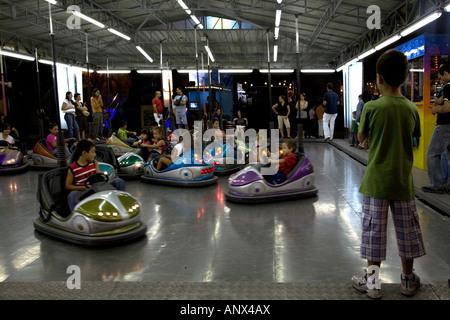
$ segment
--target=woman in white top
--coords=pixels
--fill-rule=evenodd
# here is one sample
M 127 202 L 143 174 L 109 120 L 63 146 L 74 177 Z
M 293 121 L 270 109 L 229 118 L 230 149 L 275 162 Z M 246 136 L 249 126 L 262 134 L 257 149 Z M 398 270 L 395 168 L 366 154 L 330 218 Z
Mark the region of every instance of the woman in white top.
M 62 105 L 62 110 L 64 114 L 64 118 L 66 122 L 68 130 L 68 138 L 74 138 L 78 140 L 79 131 L 79 127 L 77 122 L 75 118 L 75 111 L 76 113 L 75 105 L 72 100 L 72 92 L 68 91 L 66 94 L 65 99 Z

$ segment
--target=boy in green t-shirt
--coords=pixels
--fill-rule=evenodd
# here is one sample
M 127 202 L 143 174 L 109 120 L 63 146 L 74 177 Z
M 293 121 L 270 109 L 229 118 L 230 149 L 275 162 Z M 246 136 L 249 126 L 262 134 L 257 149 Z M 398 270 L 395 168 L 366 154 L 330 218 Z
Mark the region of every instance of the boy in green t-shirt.
M 360 249 L 360 257 L 367 260 L 368 267 L 364 276 L 352 276 L 352 285 L 358 290 L 366 293 L 370 298 L 381 298 L 381 290 L 378 273 L 382 261 L 386 260 L 387 219 L 390 207 L 396 232 L 399 254 L 402 263 L 401 286 L 401 294 L 413 297 L 420 285 L 420 279 L 413 271 L 413 265 L 414 259 L 424 255 L 425 251 L 414 198 L 414 188 L 412 175 L 413 153 L 413 137 L 420 137 L 420 121 L 417 106 L 401 95 L 401 86 L 405 80 L 409 68 L 406 56 L 398 50 L 390 50 L 381 55 L 376 65 L 377 79 L 377 85 L 382 95 L 380 99 L 366 103 L 363 110 L 358 130 L 358 138 L 361 142 L 369 136 L 370 152 L 366 172 L 360 187 L 360 192 L 364 194 L 362 210 L 362 237 Z
M 358 124 L 356 118 L 356 111 L 353 111 L 352 113 L 353 119 L 351 125 L 351 142 L 350 146 L 354 147 L 358 147 L 358 141 L 357 137 L 358 129 Z
M 137 141 L 138 140 L 132 137 L 129 137 L 129 134 L 132 135 L 136 136 L 136 132 L 130 131 L 127 130 L 127 122 L 123 120 L 122 120 L 120 124 L 120 126 L 117 132 L 118 137 L 122 140 L 126 142 L 128 145 L 132 146 L 135 141 Z

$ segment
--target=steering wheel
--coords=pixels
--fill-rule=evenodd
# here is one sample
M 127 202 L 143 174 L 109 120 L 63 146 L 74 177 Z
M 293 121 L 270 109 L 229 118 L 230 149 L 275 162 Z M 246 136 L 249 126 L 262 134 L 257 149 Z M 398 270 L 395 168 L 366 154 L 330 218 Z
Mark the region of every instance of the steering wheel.
M 4 140 L 0 140 L 0 146 L 9 147 L 11 147 L 11 145 L 8 141 Z
M 90 186 L 94 185 L 96 183 L 105 183 L 109 181 L 109 177 L 106 175 L 102 173 L 95 173 L 87 178 L 85 181 L 84 185 L 87 189 Z

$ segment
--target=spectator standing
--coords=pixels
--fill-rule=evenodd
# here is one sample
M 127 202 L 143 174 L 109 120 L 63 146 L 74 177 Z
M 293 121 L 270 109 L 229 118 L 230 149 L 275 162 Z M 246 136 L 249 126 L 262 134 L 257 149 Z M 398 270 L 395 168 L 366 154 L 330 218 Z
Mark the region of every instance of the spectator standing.
M 352 276 L 352 286 L 360 291 L 365 292 L 370 298 L 381 298 L 381 288 L 378 277 L 381 264 L 386 258 L 388 212 L 390 207 L 397 238 L 398 249 L 402 264 L 401 281 L 401 294 L 412 297 L 420 286 L 420 278 L 413 271 L 414 259 L 426 254 L 415 203 L 415 191 L 412 174 L 413 158 L 413 138 L 420 135 L 420 120 L 417 106 L 402 95 L 401 86 L 405 80 L 409 69 L 409 65 L 406 56 L 398 50 L 391 50 L 382 54 L 376 63 L 377 85 L 384 97 L 364 105 L 358 132 L 358 137 L 361 142 L 368 136 L 370 145 L 369 158 L 366 171 L 359 191 L 363 194 L 362 217 L 362 231 L 360 251 L 361 258 L 366 259 L 368 267 L 363 276 Z
M 333 90 L 333 84 L 328 82 L 327 87 L 327 91 L 323 98 L 323 105 L 325 109 L 323 119 L 324 133 L 324 137 L 325 137 L 324 141 L 333 140 L 335 122 L 337 115 L 337 106 L 340 104 L 339 97 Z
M 103 139 L 102 133 L 103 131 L 103 102 L 99 89 L 95 88 L 93 91 L 93 94 L 90 100 L 91 104 L 93 121 L 93 125 L 92 132 L 94 136 L 95 136 L 97 140 Z
M 308 101 L 306 101 L 306 94 L 301 92 L 300 96 L 300 100 L 296 103 L 295 107 L 297 110 L 297 116 L 296 116 L 298 124 L 302 124 L 303 130 L 303 132 L 297 134 L 302 134 L 302 137 L 305 138 L 305 132 L 307 132 L 308 128 L 308 119 L 309 121 L 308 112 Z
M 432 114 L 437 114 L 436 126 L 433 132 L 427 152 L 427 169 L 430 185 L 420 188 L 425 192 L 443 194 L 445 191 L 441 166 L 441 155 L 445 150 L 447 153 L 447 160 L 450 167 L 450 100 L 450 63 L 440 65 L 438 75 L 443 87 L 436 97 L 434 105 L 431 110 Z

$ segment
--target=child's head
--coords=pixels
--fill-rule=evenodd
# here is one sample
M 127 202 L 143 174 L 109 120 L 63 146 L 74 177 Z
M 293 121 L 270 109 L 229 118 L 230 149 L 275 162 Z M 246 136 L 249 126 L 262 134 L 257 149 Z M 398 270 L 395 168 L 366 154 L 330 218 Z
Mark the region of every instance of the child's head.
M 125 129 L 127 128 L 127 122 L 125 120 L 121 120 L 120 124 L 120 128 Z
M 76 101 L 81 100 L 81 96 L 80 93 L 75 93 L 74 96 L 74 98 Z
M 162 127 L 155 127 L 153 130 L 153 134 L 154 138 L 157 138 L 155 139 L 159 140 L 164 138 L 164 132 Z
M 149 133 L 148 130 L 144 129 L 142 129 L 140 133 L 140 139 L 144 140 L 142 141 L 147 141 L 149 137 Z
M 2 123 L 1 130 L 4 134 L 9 135 L 9 134 L 11 130 L 11 125 L 8 123 L 4 123 L 3 125 Z
M 154 121 L 152 121 L 151 124 L 152 129 L 158 127 L 159 126 L 158 122 Z
M 356 111 L 353 111 L 352 113 L 353 119 L 356 119 Z
M 386 52 L 381 55 L 376 64 L 377 80 L 381 85 L 385 83 L 392 87 L 400 87 L 406 79 L 409 67 L 408 63 L 407 58 L 404 53 L 394 49 Z
M 58 125 L 55 123 L 50 123 L 48 127 L 48 129 L 50 133 L 51 134 L 56 135 L 56 134 L 58 131 Z
M 214 119 L 212 123 L 212 127 L 215 129 L 219 129 L 219 121 L 218 119 Z
M 284 155 L 288 155 L 294 152 L 296 148 L 296 143 L 292 140 L 287 140 L 282 143 L 283 156 Z
M 77 147 L 76 151 L 80 158 L 82 158 L 86 160 L 87 161 L 93 161 L 96 155 L 95 150 L 95 146 L 93 142 L 86 139 L 83 139 L 77 143 Z
M 95 137 L 92 133 L 89 133 L 85 135 L 87 141 L 88 140 L 94 142 L 95 142 L 96 138 Z

